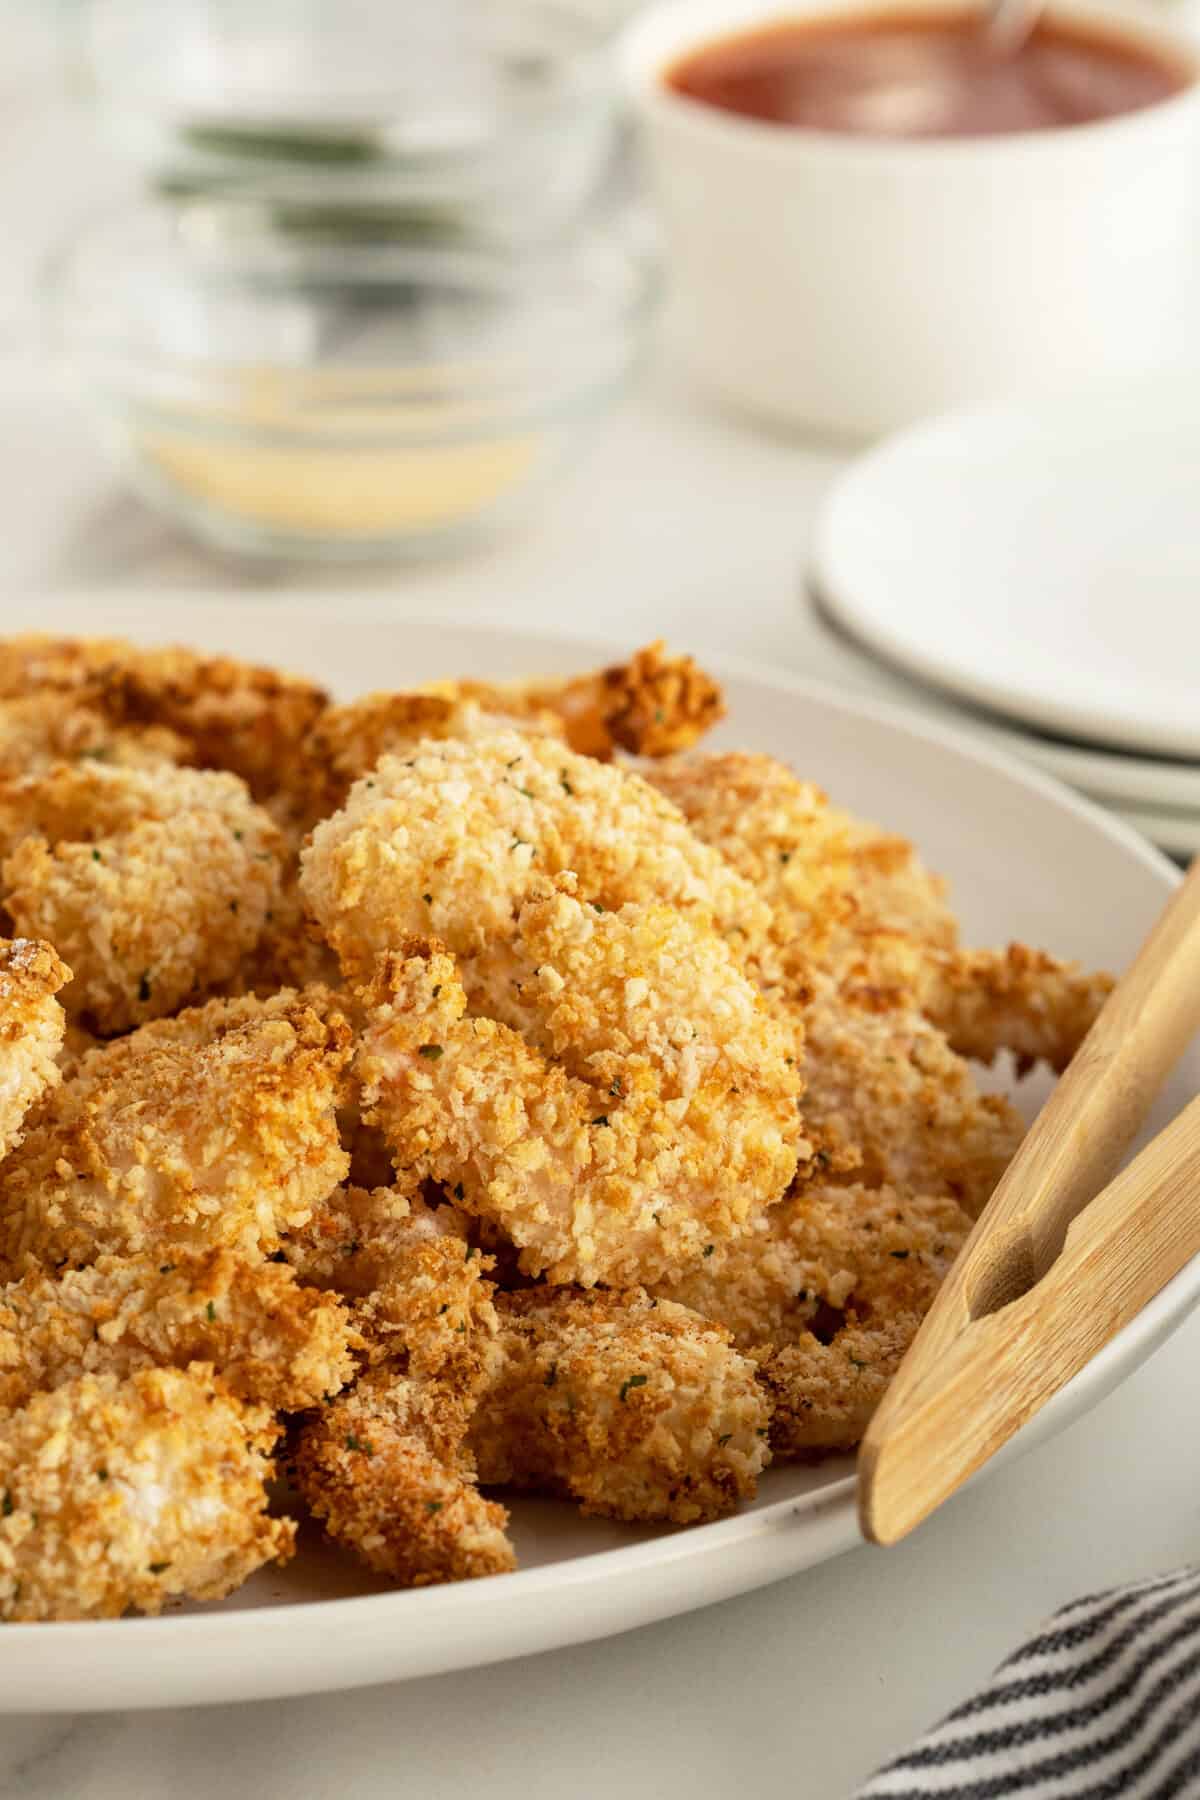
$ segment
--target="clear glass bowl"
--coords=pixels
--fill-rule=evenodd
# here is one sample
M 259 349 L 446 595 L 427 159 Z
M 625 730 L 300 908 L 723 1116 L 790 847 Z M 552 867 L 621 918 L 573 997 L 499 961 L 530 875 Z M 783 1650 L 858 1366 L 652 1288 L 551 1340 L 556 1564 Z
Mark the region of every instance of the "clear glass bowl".
M 43 315 L 51 352 L 80 384 L 122 469 L 146 497 L 203 537 L 238 551 L 337 561 L 429 553 L 457 546 L 528 511 L 575 449 L 589 420 L 611 401 L 635 363 L 658 283 L 643 234 L 626 222 L 599 222 L 552 249 L 518 251 L 473 243 L 429 244 L 277 230 L 256 209 L 203 204 L 179 208 L 145 206 L 104 222 L 53 258 L 45 274 Z
M 353 0 L 167 0 L 85 0 L 78 13 L 83 69 L 106 124 L 122 148 L 168 192 L 241 193 L 291 206 L 375 208 L 394 218 L 452 220 L 492 235 L 526 237 L 560 227 L 595 188 L 613 139 L 615 86 L 608 56 L 624 0 Z

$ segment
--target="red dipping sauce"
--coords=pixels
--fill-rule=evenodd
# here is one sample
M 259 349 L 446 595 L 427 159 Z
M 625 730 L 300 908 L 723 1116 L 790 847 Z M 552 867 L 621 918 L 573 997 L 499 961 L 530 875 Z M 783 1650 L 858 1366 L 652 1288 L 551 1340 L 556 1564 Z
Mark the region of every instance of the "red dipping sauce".
M 1191 69 L 1113 31 L 1042 19 L 1024 45 L 1010 55 L 990 48 L 979 12 L 887 14 L 787 20 L 709 43 L 681 58 L 664 77 L 670 90 L 716 108 L 776 125 L 880 137 L 924 138 L 988 136 L 1086 124 L 1146 108 L 1184 90 L 1193 80 Z

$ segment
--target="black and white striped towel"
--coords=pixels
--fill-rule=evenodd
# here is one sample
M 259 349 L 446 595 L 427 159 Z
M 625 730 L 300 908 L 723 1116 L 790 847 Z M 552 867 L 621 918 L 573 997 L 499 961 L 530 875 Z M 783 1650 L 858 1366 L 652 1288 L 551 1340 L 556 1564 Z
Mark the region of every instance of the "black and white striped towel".
M 1042 1800 L 1164 1800 L 1200 1795 L 1200 1567 L 1186 1569 L 1077 1601 L 1063 1609 L 998 1668 L 988 1684 L 866 1784 L 856 1800 L 1000 1800 L 1009 1795 Z

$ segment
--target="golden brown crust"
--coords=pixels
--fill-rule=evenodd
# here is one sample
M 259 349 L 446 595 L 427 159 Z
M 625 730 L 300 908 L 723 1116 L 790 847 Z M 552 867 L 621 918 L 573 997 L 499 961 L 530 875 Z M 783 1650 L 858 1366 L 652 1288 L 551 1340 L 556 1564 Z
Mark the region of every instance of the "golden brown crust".
M 226 1393 L 205 1365 L 188 1370 L 146 1369 L 127 1377 L 85 1375 L 0 1418 L 0 1616 L 13 1620 L 111 1618 L 131 1608 L 155 1614 L 173 1597 L 218 1598 L 234 1590 L 262 1563 L 291 1555 L 294 1526 L 266 1515 L 270 1447 L 278 1432 L 267 1408 L 246 1406 Z
M 153 770 L 89 764 L 55 766 L 43 775 L 0 782 L 0 845 L 3 849 L 4 904 L 19 932 L 52 941 L 75 972 L 63 1000 L 72 1014 L 107 1035 L 169 1013 L 230 976 L 258 941 L 279 890 L 281 841 L 276 828 L 233 775 L 163 765 Z
M 13 697 L 48 690 L 80 693 L 118 728 L 166 728 L 186 747 L 186 759 L 202 766 L 230 770 L 244 777 L 257 799 L 274 793 L 328 699 L 316 684 L 270 669 L 178 648 L 144 649 L 117 639 L 67 639 L 33 634 L 0 641 L 0 696 Z
M 298 1285 L 291 1269 L 271 1263 L 248 1264 L 226 1249 L 199 1254 L 176 1252 L 174 1261 L 160 1262 L 163 1252 L 137 1258 L 101 1257 L 91 1267 L 54 1277 L 39 1270 L 0 1291 L 0 1407 L 22 1407 L 36 1392 L 55 1388 L 85 1373 L 125 1376 L 142 1367 L 212 1363 L 232 1395 L 283 1410 L 307 1408 L 340 1390 L 357 1373 L 354 1351 L 360 1343 L 347 1310 L 334 1296 Z
M 500 1339 L 469 1435 L 482 1483 L 570 1494 L 586 1512 L 627 1520 L 668 1520 L 682 1524 L 720 1516 L 754 1495 L 758 1475 L 767 1460 L 768 1412 L 750 1361 L 733 1349 L 727 1332 L 678 1305 L 649 1297 L 639 1288 L 622 1293 L 532 1290 L 498 1297 Z
M 381 963 L 358 1059 L 367 1119 L 380 1124 L 399 1161 L 453 1190 L 458 1205 L 500 1225 L 521 1249 L 523 1269 L 558 1282 L 628 1284 L 683 1268 L 710 1244 L 734 1234 L 787 1188 L 802 1149 L 797 1070 L 787 1040 L 723 943 L 704 921 L 652 904 L 599 913 L 562 889 L 549 888 L 525 902 L 517 917 L 511 964 L 517 996 L 509 1012 L 524 1028 L 469 1015 L 453 959 L 426 940 Z
M 782 1457 L 849 1448 L 857 1443 L 970 1228 L 970 1219 L 952 1199 L 860 1187 L 810 1189 L 789 1196 L 744 1237 L 660 1293 L 729 1328 L 737 1345 L 754 1359 L 772 1405 L 771 1446 Z
M 373 1569 L 401 1586 L 416 1587 L 507 1572 L 515 1567 L 515 1555 L 505 1533 L 507 1512 L 478 1494 L 460 1450 L 472 1400 L 466 1400 L 444 1384 L 427 1384 L 384 1368 L 365 1375 L 353 1390 L 320 1411 L 298 1434 L 292 1465 L 292 1476 L 303 1499 L 334 1541 L 353 1550 Z
M 71 978 L 71 971 L 48 944 L 24 939 L 0 940 L 0 1160 L 20 1141 L 22 1127 L 34 1106 L 52 1092 L 62 1078 L 58 1060 L 65 1032 L 65 1015 L 55 996 Z
M 102 1253 L 152 1254 L 170 1247 L 201 1249 L 229 1246 L 251 1257 L 274 1249 L 282 1232 L 301 1224 L 344 1176 L 348 1161 L 337 1138 L 336 1105 L 341 1074 L 350 1051 L 350 1030 L 336 1012 L 325 1017 L 293 995 L 276 1003 L 220 1002 L 177 1020 L 157 1022 L 104 1050 L 90 1053 L 6 1164 L 0 1184 L 0 1246 L 9 1269 L 19 1275 L 33 1263 L 80 1266 Z M 210 1020 L 235 1019 L 209 1038 Z
M 630 901 L 656 901 L 705 916 L 738 947 L 767 936 L 771 910 L 716 850 L 699 842 L 675 807 L 636 774 L 577 755 L 551 739 L 526 737 L 513 730 L 473 740 L 424 742 L 407 757 L 384 757 L 372 774 L 355 784 L 343 810 L 318 826 L 302 856 L 301 886 L 308 904 L 349 972 L 366 979 L 378 953 L 395 948 L 404 934 L 438 936 L 463 964 L 467 985 L 496 983 L 520 904 L 541 881 L 570 871 L 581 899 L 610 911 Z

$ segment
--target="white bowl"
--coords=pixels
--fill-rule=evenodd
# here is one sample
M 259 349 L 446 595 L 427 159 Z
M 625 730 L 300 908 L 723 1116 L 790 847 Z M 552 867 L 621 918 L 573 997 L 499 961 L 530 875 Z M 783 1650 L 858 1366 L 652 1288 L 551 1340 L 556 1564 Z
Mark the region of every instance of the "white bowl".
M 1186 345 L 1197 266 L 1197 218 L 1200 211 L 1200 68 L 1194 43 L 1158 19 L 1076 0 L 1055 8 L 1056 16 L 1122 31 L 1135 44 L 1181 61 L 1193 73 L 1190 85 L 1162 103 L 1096 123 L 987 138 L 887 139 L 796 129 L 736 116 L 669 90 L 663 75 L 684 53 L 722 36 L 788 16 L 862 15 L 868 0 L 671 0 L 637 19 L 622 39 L 622 71 L 646 140 L 677 288 L 680 317 L 693 362 L 726 400 L 774 422 L 860 436 L 887 430 L 927 413 L 1172 360 Z M 871 14 L 943 10 L 935 0 L 870 0 Z

